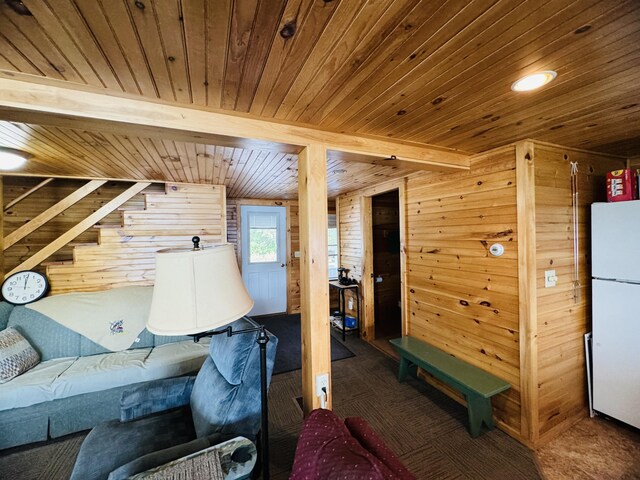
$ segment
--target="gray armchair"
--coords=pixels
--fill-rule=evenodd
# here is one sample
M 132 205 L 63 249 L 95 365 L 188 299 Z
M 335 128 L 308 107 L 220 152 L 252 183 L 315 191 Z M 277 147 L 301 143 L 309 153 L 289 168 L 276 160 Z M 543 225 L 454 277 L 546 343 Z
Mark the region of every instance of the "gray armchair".
M 259 347 L 256 341 L 257 332 L 231 336 L 219 335 L 212 337 L 208 356 L 196 377 L 181 377 L 151 382 L 124 392 L 121 401 L 121 419 L 96 426 L 89 434 L 81 447 L 70 480 L 113 480 L 122 479 L 238 436 L 243 436 L 255 441 L 260 427 L 260 384 Z M 270 340 L 267 345 L 267 374 L 270 382 L 278 339 L 269 333 Z M 253 327 L 247 320 L 242 319 L 231 324 L 234 330 Z

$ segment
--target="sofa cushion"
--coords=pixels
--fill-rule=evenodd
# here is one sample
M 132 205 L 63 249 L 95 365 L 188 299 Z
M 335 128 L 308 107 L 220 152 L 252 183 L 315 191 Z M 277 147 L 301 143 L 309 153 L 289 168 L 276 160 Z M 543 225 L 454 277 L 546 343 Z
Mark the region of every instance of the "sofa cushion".
M 54 358 L 75 357 L 80 355 L 80 350 L 81 335 L 74 332 L 62 326 L 48 317 L 33 310 L 20 306 L 16 306 L 12 311 L 9 319 L 8 326 L 16 328 L 24 336 L 40 355 L 43 362 Z
M 332 411 L 317 409 L 312 412 L 304 423 L 297 445 L 290 480 L 318 480 L 330 478 L 344 478 L 380 480 L 398 479 L 394 473 L 371 453 L 364 449 L 357 440 L 352 437 L 342 421 Z
M 0 304 L 0 330 L 4 330 L 7 326 L 10 314 L 14 307 L 15 306 L 7 302 L 1 301 Z
M 40 362 L 40 358 L 38 354 L 25 338 L 17 331 L 13 328 L 8 328 L 0 332 L 0 384 L 4 383 L 18 376 L 32 368 Z
M 67 369 L 74 363 L 77 357 L 54 359 L 39 364 L 24 374 L 11 380 L 10 382 L 0 385 L 0 411 L 24 407 L 55 399 L 53 388 L 54 381 Z
M 145 376 L 144 363 L 152 349 L 135 349 L 105 354 L 80 357 L 53 382 L 55 398 L 64 398 L 85 393 L 103 390 L 129 384 L 141 382 L 146 380 Z
M 149 349 L 137 349 L 92 356 L 50 360 L 9 382 L 0 386 L 0 409 L 24 407 L 44 401 L 64 398 L 87 393 L 100 391 L 136 383 L 187 374 L 199 369 L 207 355 L 208 344 L 196 344 L 192 342 L 179 342 Z
M 154 335 L 149 332 L 149 335 L 153 335 L 154 341 L 154 346 L 158 346 L 167 344 L 171 343 L 188 341 L 189 340 L 193 342 L 192 337 L 188 336 L 174 336 Z

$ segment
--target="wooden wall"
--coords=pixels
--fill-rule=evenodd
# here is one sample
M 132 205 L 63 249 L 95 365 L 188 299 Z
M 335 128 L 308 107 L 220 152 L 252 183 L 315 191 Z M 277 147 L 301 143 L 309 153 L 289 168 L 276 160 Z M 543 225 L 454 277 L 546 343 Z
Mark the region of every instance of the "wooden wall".
M 339 198 L 338 217 L 339 240 L 340 244 L 339 255 L 339 266 L 349 269 L 348 276 L 359 281 L 362 279 L 362 272 L 363 264 L 362 259 L 363 253 L 361 209 L 362 209 L 360 192 L 355 193 Z
M 4 253 L 5 271 L 10 271 L 31 255 L 58 237 L 126 189 L 129 184 L 122 182 L 108 182 L 50 221 L 8 249 Z M 4 232 L 5 236 L 84 185 L 87 181 L 56 179 L 4 212 Z M 38 178 L 5 176 L 3 179 L 4 185 L 3 205 L 7 204 L 43 180 Z M 69 244 L 50 257 L 45 261 L 62 261 L 72 259 L 73 244 L 84 243 L 96 243 L 98 238 L 98 230 L 93 228 L 87 230 Z M 140 193 L 127 202 L 120 208 L 133 209 L 144 208 L 144 194 Z M 121 221 L 120 211 L 115 211 L 98 223 L 102 225 L 119 225 Z M 162 184 L 153 184 L 144 191 L 163 191 Z
M 238 263 L 241 269 L 241 251 L 240 247 L 241 237 L 239 217 L 241 205 L 284 206 L 287 211 L 287 254 L 288 258 L 287 299 L 287 311 L 291 314 L 300 312 L 300 258 L 295 256 L 295 252 L 300 250 L 298 208 L 298 204 L 297 200 L 267 200 L 245 199 L 227 199 L 227 242 L 234 244 L 238 259 Z
M 338 198 L 336 209 L 339 238 L 339 266 L 349 269 L 348 276 L 358 281 L 360 285 L 361 317 L 365 311 L 363 307 L 362 276 L 364 267 L 363 234 L 362 216 L 363 202 L 361 190 Z M 356 300 L 355 295 L 352 291 L 345 291 L 345 314 L 351 316 L 357 316 Z M 361 335 L 366 339 L 368 333 L 361 322 Z M 349 309 L 349 299 L 353 299 L 353 308 Z
M 590 203 L 606 200 L 605 175 L 607 171 L 625 167 L 623 161 L 604 155 L 533 142 L 533 157 L 535 172 L 536 270 L 538 353 L 538 426 L 539 444 L 549 440 L 584 416 L 587 408 L 586 380 L 583 335 L 591 329 Z M 574 274 L 572 208 L 570 162 L 578 162 L 579 220 L 579 297 L 575 300 L 573 286 Z M 556 287 L 544 288 L 544 271 L 554 269 L 558 278 Z
M 102 290 L 127 284 L 153 285 L 155 265 L 155 251 L 164 248 L 190 246 L 192 235 L 200 235 L 204 243 L 219 243 L 224 237 L 226 226 L 224 186 L 177 184 L 166 184 L 166 194 L 163 187 L 152 186 L 106 218 L 99 226 L 88 230 L 52 257 L 55 262 L 46 266 L 52 294 L 80 291 Z M 24 255 L 52 241 L 97 208 L 108 201 L 127 186 L 109 182 L 98 190 L 91 197 L 79 202 L 78 208 L 72 207 L 13 247 Z M 83 183 L 56 180 L 12 208 L 6 217 L 5 234 L 47 208 Z M 8 187 L 4 200 L 5 204 L 21 193 L 30 182 L 25 179 L 4 179 Z M 18 255 L 6 255 L 17 265 Z
M 341 263 L 356 272 L 353 276 L 367 284 L 359 275 L 368 271 L 362 242 L 367 229 L 364 209 L 371 205 L 371 196 L 391 188 L 404 188 L 404 201 L 400 205 L 400 213 L 406 223 L 403 249 L 406 275 L 407 317 L 406 333 L 424 340 L 510 382 L 512 389 L 494 398 L 494 410 L 499 425 L 511 435 L 520 438 L 521 427 L 518 263 L 516 167 L 515 146 L 511 145 L 473 157 L 470 172 L 444 173 L 421 172 L 405 177 L 404 187 L 387 182 L 375 188 L 364 189 L 339 197 Z M 497 242 L 504 244 L 505 252 L 500 258 L 489 255 L 490 245 Z M 464 402 L 458 394 L 432 378 L 427 379 L 458 400 Z M 366 288 L 362 288 L 365 297 L 362 303 L 370 305 Z
M 520 364 L 519 353 L 517 240 L 515 148 L 507 147 L 473 158 L 470 172 L 450 174 L 427 174 L 411 177 L 407 180 L 407 237 L 406 242 L 409 297 L 409 334 L 426 341 L 509 382 L 513 386 L 509 391 L 494 397 L 494 411 L 498 423 L 516 437 L 520 431 Z M 506 252 L 500 258 L 489 255 L 490 245 L 497 242 L 503 244 Z
M 590 203 L 605 200 L 604 177 L 606 171 L 624 167 L 624 162 L 618 158 L 537 142 L 525 141 L 473 157 L 470 172 L 441 174 L 423 172 L 406 177 L 406 207 L 402 214 L 406 215 L 407 229 L 405 242 L 408 300 L 408 334 L 426 341 L 510 382 L 513 388 L 494 399 L 494 413 L 502 429 L 530 446 L 542 445 L 586 415 L 586 402 L 583 336 L 590 328 Z M 367 197 L 377 193 L 372 188 L 346 194 L 339 198 L 341 261 L 355 272 L 356 279 L 367 270 L 363 248 L 363 211 Z M 571 216 L 570 161 L 577 161 L 579 170 L 580 240 L 580 300 L 576 303 L 573 297 L 573 244 Z M 556 269 L 559 284 L 554 288 L 544 289 L 544 271 L 548 269 Z M 499 258 L 488 254 L 491 244 L 500 242 L 506 249 Z M 431 378 L 432 383 L 462 401 L 456 393 Z

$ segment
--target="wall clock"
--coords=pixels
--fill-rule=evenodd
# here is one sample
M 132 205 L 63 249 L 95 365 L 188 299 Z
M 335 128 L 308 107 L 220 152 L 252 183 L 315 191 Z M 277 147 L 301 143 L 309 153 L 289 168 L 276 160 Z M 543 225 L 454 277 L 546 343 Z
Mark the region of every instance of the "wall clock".
M 49 288 L 49 284 L 45 275 L 38 272 L 28 270 L 14 273 L 5 279 L 1 288 L 2 297 L 9 303 L 16 305 L 22 305 L 37 301 L 46 295 Z

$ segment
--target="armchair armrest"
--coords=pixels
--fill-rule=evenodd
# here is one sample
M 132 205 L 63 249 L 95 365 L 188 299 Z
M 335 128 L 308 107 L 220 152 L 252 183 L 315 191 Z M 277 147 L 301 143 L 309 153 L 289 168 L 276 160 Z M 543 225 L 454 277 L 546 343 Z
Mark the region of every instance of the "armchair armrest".
M 189 404 L 191 393 L 196 376 L 190 376 L 188 377 L 180 377 L 157 380 L 145 383 L 124 391 L 122 394 L 120 403 L 121 409 L 120 421 L 124 422 L 131 421 L 151 414 L 183 406 Z
M 163 474 L 173 466 L 182 463 L 186 463 L 199 457 L 214 454 L 219 456 L 224 480 L 239 480 L 249 478 L 255 466 L 257 459 L 257 450 L 255 445 L 249 440 L 243 437 L 236 437 L 221 443 L 212 446 L 208 437 L 197 439 L 185 444 L 179 445 L 145 455 L 134 460 L 118 468 L 110 473 L 108 480 L 141 480 L 151 478 L 165 478 Z M 166 478 L 175 478 L 169 474 Z

